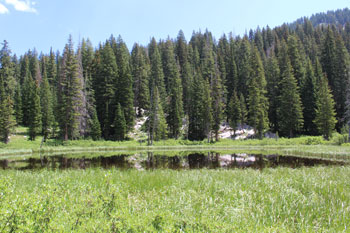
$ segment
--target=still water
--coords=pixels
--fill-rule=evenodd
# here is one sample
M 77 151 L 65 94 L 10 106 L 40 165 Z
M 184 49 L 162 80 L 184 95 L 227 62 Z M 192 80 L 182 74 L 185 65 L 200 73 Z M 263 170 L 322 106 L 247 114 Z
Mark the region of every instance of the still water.
M 10 159 L 0 160 L 0 168 L 5 169 L 27 170 L 48 169 L 65 169 L 108 168 L 150 170 L 151 169 L 200 169 L 204 168 L 211 169 L 226 169 L 249 168 L 258 169 L 282 167 L 298 168 L 305 166 L 309 167 L 314 166 L 343 166 L 349 164 L 345 162 L 321 159 L 317 158 L 305 158 L 294 156 L 283 156 L 274 154 L 270 155 L 252 154 L 239 154 L 208 152 L 191 153 L 184 155 L 169 155 L 155 154 L 152 152 L 144 152 L 146 153 L 130 154 L 103 155 L 99 154 L 91 155 L 86 157 L 82 155 L 65 155 L 45 156 L 20 159 Z

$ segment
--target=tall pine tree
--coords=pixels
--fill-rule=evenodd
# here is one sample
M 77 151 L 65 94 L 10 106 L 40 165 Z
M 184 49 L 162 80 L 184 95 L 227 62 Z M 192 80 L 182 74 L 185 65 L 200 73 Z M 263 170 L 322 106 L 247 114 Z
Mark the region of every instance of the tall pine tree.
M 40 88 L 40 101 L 41 105 L 42 123 L 42 132 L 44 139 L 48 138 L 51 129 L 54 121 L 53 107 L 52 100 L 52 93 L 51 91 L 49 82 L 47 78 L 46 68 L 44 67 L 42 76 L 43 76 L 42 84 Z
M 80 135 L 80 122 L 82 114 L 81 110 L 84 106 L 83 97 L 83 78 L 80 70 L 79 57 L 75 54 L 71 35 L 64 49 L 62 61 L 60 67 L 60 73 L 58 83 L 58 97 L 59 119 L 59 123 L 61 134 L 64 140 L 73 139 L 77 139 Z
M 250 65 L 251 74 L 250 72 L 250 78 L 248 86 L 248 107 L 249 105 L 248 112 L 248 123 L 253 127 L 255 132 L 259 138 L 262 138 L 264 132 L 268 127 L 268 100 L 266 96 L 267 93 L 265 76 L 263 67 L 258 50 L 254 45 L 253 47 L 250 60 L 251 64 Z
M 279 97 L 279 104 L 278 113 L 279 123 L 279 127 L 281 134 L 289 137 L 293 137 L 295 132 L 302 129 L 303 124 L 302 105 L 297 84 L 297 80 L 293 77 L 292 68 L 290 64 L 288 57 L 286 60 L 287 61 L 286 68 L 282 74 L 281 82 L 280 87 L 281 85 L 281 93 Z
M 335 114 L 335 104 L 333 100 L 333 97 L 330 90 L 328 86 L 327 80 L 326 78 L 322 78 L 319 89 L 317 94 L 316 109 L 316 116 L 314 122 L 317 126 L 319 131 L 327 141 L 331 136 L 333 130 L 334 130 L 336 122 Z

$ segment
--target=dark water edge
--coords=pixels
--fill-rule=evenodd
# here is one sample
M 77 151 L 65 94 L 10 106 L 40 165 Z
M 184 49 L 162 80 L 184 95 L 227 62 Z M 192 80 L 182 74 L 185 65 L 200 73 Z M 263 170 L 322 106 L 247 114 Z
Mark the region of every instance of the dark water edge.
M 222 154 L 214 152 L 203 153 L 203 152 L 172 156 L 164 155 L 155 155 L 152 151 L 138 154 L 126 154 L 106 156 L 101 155 L 86 158 L 77 156 L 75 157 L 65 155 L 43 156 L 40 158 L 18 159 L 10 159 L 0 160 L 0 168 L 4 169 L 25 170 L 52 169 L 73 169 L 102 168 L 107 169 L 111 168 L 124 169 L 137 169 L 141 170 L 160 169 L 174 169 L 178 170 L 185 169 L 217 169 L 221 168 L 226 169 L 242 169 L 247 168 L 258 169 L 282 167 L 296 168 L 318 166 L 344 166 L 349 164 L 341 161 L 328 160 L 316 158 L 307 158 L 295 156 L 285 156 L 274 154 L 269 155 L 255 154 Z

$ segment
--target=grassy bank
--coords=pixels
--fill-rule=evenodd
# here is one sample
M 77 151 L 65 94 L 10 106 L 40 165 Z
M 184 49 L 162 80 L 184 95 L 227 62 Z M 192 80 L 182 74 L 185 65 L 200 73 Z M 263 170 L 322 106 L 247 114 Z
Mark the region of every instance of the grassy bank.
M 110 151 L 138 151 L 142 150 L 159 151 L 207 150 L 228 150 L 240 152 L 265 153 L 293 154 L 295 155 L 324 157 L 330 158 L 334 157 L 347 158 L 350 154 L 350 144 L 346 143 L 347 139 L 346 135 L 335 134 L 331 141 L 326 141 L 319 137 L 306 136 L 289 139 L 285 138 L 273 139 L 266 138 L 262 140 L 255 139 L 243 140 L 222 139 L 218 142 L 210 143 L 203 141 L 175 140 L 171 139 L 163 141 L 154 142 L 154 146 L 147 146 L 147 141 L 140 142 L 133 140 L 120 142 L 99 140 L 101 141 L 85 140 L 63 141 L 55 139 L 48 139 L 40 150 L 41 139 L 40 135 L 35 141 L 29 141 L 26 135 L 26 128 L 17 128 L 16 133 L 11 136 L 11 140 L 9 144 L 0 143 L 0 156 L 11 155 L 31 155 L 38 152 L 53 153 L 87 152 Z
M 346 230 L 350 221 L 350 167 L 317 167 L 313 168 L 291 169 L 284 168 L 259 170 L 209 170 L 175 171 L 169 170 L 141 171 L 131 170 L 127 171 L 91 169 L 85 170 L 50 171 L 32 172 L 0 171 L 0 232 L 40 232 L 50 231 L 59 232 L 182 232 L 269 232 L 273 231 L 286 232 L 338 232 Z

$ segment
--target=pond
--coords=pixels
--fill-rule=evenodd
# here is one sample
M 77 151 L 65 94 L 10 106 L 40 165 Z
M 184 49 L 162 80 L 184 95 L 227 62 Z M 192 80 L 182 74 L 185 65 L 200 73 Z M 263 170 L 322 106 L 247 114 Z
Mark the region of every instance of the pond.
M 236 153 L 197 152 L 174 155 L 175 154 L 167 155 L 164 151 L 164 154 L 156 154 L 152 152 L 143 152 L 145 153 L 125 154 L 109 154 L 107 155 L 102 153 L 89 155 L 88 156 L 76 154 L 71 155 L 67 154 L 25 158 L 17 159 L 8 159 L 0 160 L 0 168 L 5 169 L 27 170 L 48 169 L 66 169 L 107 168 L 148 170 L 153 169 L 200 169 L 204 168 L 211 169 L 240 169 L 247 168 L 258 169 L 282 167 L 298 168 L 305 166 L 309 167 L 314 166 L 343 166 L 349 164 L 344 161 L 339 161 L 316 158 L 309 158 L 294 156 L 289 156 L 273 154 L 269 155 Z

